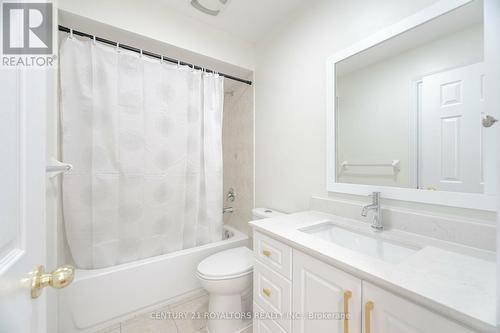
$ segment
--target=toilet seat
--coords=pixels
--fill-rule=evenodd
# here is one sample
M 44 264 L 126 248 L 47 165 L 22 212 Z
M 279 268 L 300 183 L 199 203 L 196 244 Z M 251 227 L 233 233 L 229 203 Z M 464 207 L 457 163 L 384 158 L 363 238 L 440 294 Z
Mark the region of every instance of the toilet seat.
M 226 280 L 235 279 L 243 276 L 252 274 L 253 271 L 251 269 L 250 271 L 240 274 L 236 275 L 222 276 L 217 277 L 209 276 L 204 275 L 198 272 L 197 271 L 197 275 L 200 279 L 207 280 L 215 280 L 213 281 L 220 280 Z
M 239 247 L 219 252 L 210 256 L 199 263 L 197 270 L 197 274 L 201 279 L 210 280 L 223 280 L 232 279 L 251 274 L 253 270 L 254 260 L 253 252 L 246 247 Z

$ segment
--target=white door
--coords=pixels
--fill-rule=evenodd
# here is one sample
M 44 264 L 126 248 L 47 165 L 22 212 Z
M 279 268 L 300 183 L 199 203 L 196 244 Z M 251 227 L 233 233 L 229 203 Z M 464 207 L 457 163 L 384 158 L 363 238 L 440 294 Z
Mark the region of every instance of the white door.
M 0 224 L 0 333 L 46 333 L 46 299 L 44 295 L 32 300 L 30 290 L 31 278 L 30 274 L 38 265 L 44 265 L 46 260 L 45 229 L 45 122 L 47 89 L 46 84 L 47 71 L 43 70 L 0 69 Z
M 293 321 L 293 333 L 360 333 L 361 309 L 361 280 L 300 252 L 293 250 L 293 313 L 311 314 L 322 315 L 317 318 L 304 318 Z M 332 316 L 346 312 L 350 315 L 345 319 Z
M 484 131 L 490 130 L 482 126 L 481 121 L 485 115 L 484 88 L 484 65 L 480 63 L 427 76 L 422 80 L 422 125 L 420 131 L 421 135 L 422 169 L 420 184 L 422 189 L 476 193 L 484 193 L 485 175 L 492 174 L 484 168 L 486 160 L 497 155 L 493 147 L 484 144 L 485 139 L 490 139 Z M 487 183 L 494 184 L 494 180 L 488 178 Z
M 363 282 L 363 332 L 378 333 L 446 333 L 474 333 L 474 332 L 409 301 L 408 301 L 369 283 Z

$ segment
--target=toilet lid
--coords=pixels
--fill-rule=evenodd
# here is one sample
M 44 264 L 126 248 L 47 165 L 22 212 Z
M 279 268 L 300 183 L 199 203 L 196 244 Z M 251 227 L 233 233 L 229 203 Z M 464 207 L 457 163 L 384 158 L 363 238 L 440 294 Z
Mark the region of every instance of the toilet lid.
M 246 273 L 251 272 L 254 264 L 254 259 L 253 252 L 246 247 L 232 248 L 234 249 L 225 250 L 210 256 L 200 262 L 197 269 L 199 274 L 208 278 L 224 278 L 242 275 Z

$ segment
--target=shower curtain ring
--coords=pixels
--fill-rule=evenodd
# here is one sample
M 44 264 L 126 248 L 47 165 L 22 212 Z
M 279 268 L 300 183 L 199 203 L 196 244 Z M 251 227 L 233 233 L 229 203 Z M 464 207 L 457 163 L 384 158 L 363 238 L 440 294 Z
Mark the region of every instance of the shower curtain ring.
M 160 64 L 163 64 L 163 55 L 161 55 L 160 58 Z
M 70 35 L 69 35 L 72 40 L 74 37 L 73 33 L 73 29 L 70 29 Z
M 178 60 L 177 63 L 177 69 L 181 68 L 180 67 L 180 60 Z
M 96 42 L 96 37 L 94 34 L 93 39 L 93 43 L 95 46 Z
M 143 56 L 143 51 L 144 50 L 140 49 L 140 58 L 144 57 Z
M 119 53 L 120 51 L 120 44 L 118 41 L 116 44 L 116 52 Z

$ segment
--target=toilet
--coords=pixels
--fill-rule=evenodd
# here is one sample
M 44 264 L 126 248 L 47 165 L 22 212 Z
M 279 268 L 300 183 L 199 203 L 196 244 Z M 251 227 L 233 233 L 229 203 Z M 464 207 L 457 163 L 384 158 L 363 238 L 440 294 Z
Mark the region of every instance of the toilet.
M 197 274 L 202 286 L 209 294 L 209 317 L 207 328 L 210 333 L 236 333 L 244 330 L 253 323 L 242 308 L 242 295 L 251 295 L 253 275 L 254 253 L 248 247 L 239 247 L 222 251 L 212 255 L 200 262 L 197 269 Z M 255 219 L 269 218 L 283 214 L 266 208 L 256 208 L 252 210 L 254 220 Z

